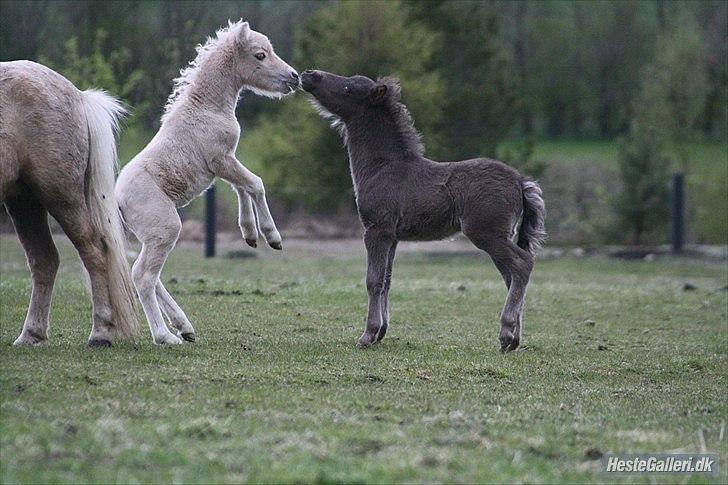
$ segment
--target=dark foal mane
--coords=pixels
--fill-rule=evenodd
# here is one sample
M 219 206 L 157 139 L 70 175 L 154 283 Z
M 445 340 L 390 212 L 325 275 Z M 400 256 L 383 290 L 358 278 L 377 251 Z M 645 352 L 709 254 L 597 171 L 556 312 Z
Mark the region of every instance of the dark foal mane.
M 420 133 L 416 130 L 413 119 L 405 105 L 401 101 L 401 88 L 398 79 L 391 77 L 384 77 L 377 80 L 379 84 L 386 85 L 388 89 L 382 104 L 383 106 L 392 117 L 396 127 L 397 133 L 408 151 L 417 156 L 424 157 L 425 149 Z
M 412 154 L 420 157 L 424 156 L 425 150 L 420 134 L 414 126 L 414 121 L 405 105 L 401 101 L 401 88 L 398 80 L 393 77 L 382 77 L 377 80 L 378 84 L 387 85 L 387 91 L 385 97 L 376 107 L 382 107 L 390 116 L 396 127 L 396 134 L 403 144 L 405 149 Z M 341 134 L 345 145 L 347 145 L 349 140 L 346 125 L 338 116 L 332 113 L 320 104 L 312 95 L 309 100 L 320 115 L 331 122 L 331 126 Z

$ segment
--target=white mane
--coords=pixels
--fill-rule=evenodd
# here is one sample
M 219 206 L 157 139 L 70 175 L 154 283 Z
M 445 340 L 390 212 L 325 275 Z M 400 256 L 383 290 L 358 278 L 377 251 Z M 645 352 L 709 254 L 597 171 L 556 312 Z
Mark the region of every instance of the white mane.
M 197 55 L 195 59 L 189 62 L 188 66 L 180 69 L 180 76 L 173 80 L 173 89 L 167 100 L 161 120 L 163 124 L 171 113 L 175 105 L 180 101 L 185 98 L 189 87 L 195 83 L 200 70 L 200 66 L 213 56 L 217 52 L 229 44 L 231 39 L 235 38 L 243 27 L 244 21 L 241 19 L 236 22 L 228 21 L 228 26 L 217 30 L 215 37 L 208 37 L 205 43 L 196 45 Z

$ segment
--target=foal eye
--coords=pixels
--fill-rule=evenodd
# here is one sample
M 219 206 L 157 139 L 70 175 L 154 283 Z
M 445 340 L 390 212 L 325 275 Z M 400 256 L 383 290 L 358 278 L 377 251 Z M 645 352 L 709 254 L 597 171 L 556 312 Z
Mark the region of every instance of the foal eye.
M 255 58 L 260 61 L 264 60 L 266 58 L 266 54 L 261 52 L 254 55 Z
M 348 93 L 350 89 L 349 86 L 345 86 L 344 89 L 344 91 Z

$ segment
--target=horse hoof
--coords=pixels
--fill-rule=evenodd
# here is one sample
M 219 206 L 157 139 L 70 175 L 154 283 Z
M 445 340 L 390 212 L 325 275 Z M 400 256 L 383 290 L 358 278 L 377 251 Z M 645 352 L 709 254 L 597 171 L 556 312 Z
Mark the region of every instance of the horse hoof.
M 196 334 L 193 332 L 184 332 L 186 333 L 181 333 L 181 337 L 186 341 L 191 342 L 196 342 Z
M 500 337 L 501 348 L 501 352 L 509 352 L 513 351 L 517 349 L 519 345 L 519 339 L 511 335 L 505 335 Z
M 175 345 L 182 344 L 182 340 L 176 336 L 170 333 L 170 334 L 162 336 L 161 338 L 155 338 L 154 343 L 158 345 Z
M 375 338 L 375 336 L 365 332 L 360 338 L 358 341 L 357 346 L 358 348 L 363 349 L 367 348 L 371 346 L 375 343 L 376 343 Z
M 270 245 L 270 247 L 276 250 L 282 250 L 282 246 L 281 242 L 272 242 L 268 244 Z
M 47 337 L 44 336 L 35 332 L 28 332 L 24 331 L 13 343 L 13 346 L 41 346 L 47 343 Z
M 246 238 L 245 241 L 250 247 L 255 248 L 257 247 L 257 241 L 253 239 L 250 239 Z
M 112 345 L 111 341 L 110 341 L 106 339 L 90 339 L 88 342 L 88 346 L 93 348 L 106 347 L 111 347 Z

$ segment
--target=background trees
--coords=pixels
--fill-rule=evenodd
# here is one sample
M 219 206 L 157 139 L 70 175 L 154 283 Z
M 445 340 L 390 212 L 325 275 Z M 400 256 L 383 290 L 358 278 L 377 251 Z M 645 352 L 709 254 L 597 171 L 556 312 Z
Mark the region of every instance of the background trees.
M 725 140 L 728 121 L 726 108 L 728 85 L 728 6 L 723 0 L 618 2 L 425 0 L 277 1 L 194 1 L 154 2 L 131 0 L 110 2 L 55 0 L 4 0 L 0 5 L 0 59 L 34 59 L 49 64 L 83 86 L 94 84 L 109 89 L 135 108 L 120 150 L 123 158 L 131 157 L 154 132 L 174 76 L 195 54 L 194 47 L 228 20 L 243 17 L 271 38 L 279 54 L 300 69 L 315 67 L 344 74 L 395 75 L 401 78 L 404 98 L 425 138 L 429 157 L 448 160 L 479 155 L 503 157 L 527 172 L 543 176 L 547 195 L 565 207 L 566 215 L 583 214 L 577 226 L 569 222 L 557 230 L 591 240 L 600 231 L 579 229 L 607 206 L 616 208 L 615 217 L 626 222 L 621 206 L 655 213 L 625 198 L 635 174 L 661 180 L 675 168 L 688 172 L 689 193 L 697 194 L 692 214 L 701 228 L 695 239 L 725 239 L 726 223 L 713 231 L 709 222 L 711 211 L 726 209 L 726 184 L 716 184 L 727 173 L 720 163 L 695 165 L 713 157 L 695 146 L 707 140 Z M 265 177 L 272 197 L 288 207 L 329 213 L 351 207 L 352 199 L 346 157 L 339 138 L 315 115 L 302 94 L 279 103 L 246 94 L 238 110 L 245 129 L 241 157 Z M 564 190 L 578 182 L 578 171 L 597 174 L 589 192 L 624 195 L 602 202 L 599 210 L 574 190 L 563 201 Z M 623 151 L 609 151 L 610 166 L 597 162 L 596 140 L 614 140 L 621 137 L 626 139 Z M 589 147 L 576 159 L 568 153 L 576 145 Z M 634 228 L 626 229 L 617 239 L 628 239 Z M 559 146 L 559 153 L 545 152 L 547 146 Z

